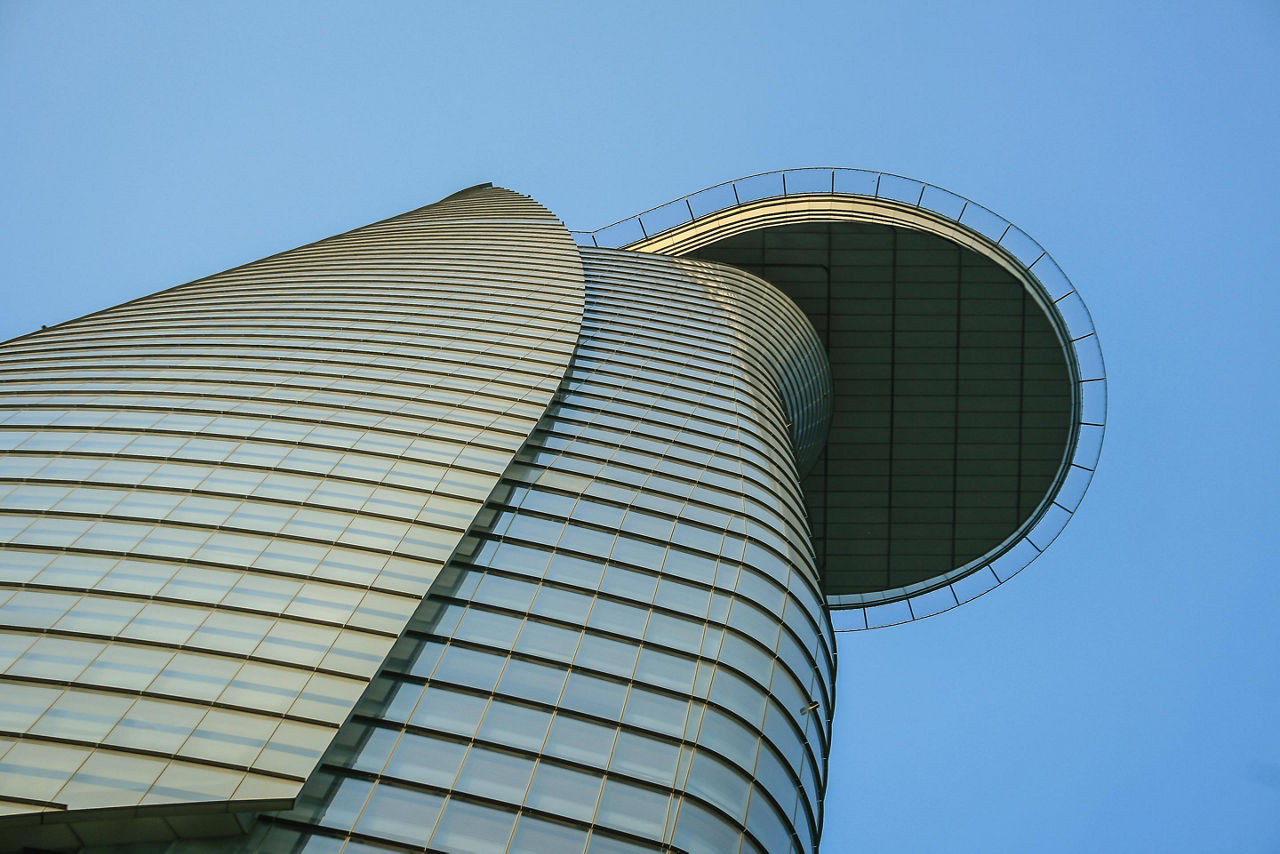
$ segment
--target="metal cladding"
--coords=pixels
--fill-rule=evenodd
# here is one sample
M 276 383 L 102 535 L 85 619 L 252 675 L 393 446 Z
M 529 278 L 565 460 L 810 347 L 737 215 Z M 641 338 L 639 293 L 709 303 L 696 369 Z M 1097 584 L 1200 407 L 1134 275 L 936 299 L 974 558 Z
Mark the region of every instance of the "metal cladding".
M 20 843 L 20 826 L 35 824 L 45 847 L 118 838 L 116 820 L 127 814 L 137 836 L 204 833 L 218 821 L 203 813 L 289 806 L 551 400 L 579 337 L 585 287 L 578 252 L 560 223 L 536 203 L 509 191 L 485 187 L 466 191 L 431 206 L 9 342 L 0 351 L 0 532 L 3 548 L 0 581 L 0 804 L 6 844 Z

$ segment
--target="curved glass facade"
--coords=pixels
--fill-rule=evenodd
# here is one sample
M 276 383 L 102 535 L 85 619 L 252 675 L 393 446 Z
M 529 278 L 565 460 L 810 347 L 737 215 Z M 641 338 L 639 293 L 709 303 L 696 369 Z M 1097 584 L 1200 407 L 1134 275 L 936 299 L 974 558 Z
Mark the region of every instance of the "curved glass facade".
M 461 553 L 448 567 L 294 810 L 263 817 L 243 845 L 245 851 L 351 851 L 367 844 L 450 851 L 623 851 L 806 852 L 816 850 L 833 698 L 834 644 L 817 585 L 791 450 L 787 414 L 830 384 L 819 342 L 796 308 L 764 281 L 714 265 L 596 250 L 584 254 L 589 296 L 580 344 L 560 395 L 507 475 Z
M 874 540 L 875 508 L 854 519 L 815 518 L 808 483 L 859 495 L 876 473 L 835 434 L 881 417 L 833 377 L 832 339 L 854 329 L 845 349 L 870 346 L 861 327 L 813 326 L 814 316 L 835 317 L 829 268 L 826 296 L 793 300 L 776 284 L 721 261 L 654 254 L 683 240 L 731 239 L 778 214 L 804 226 L 735 260 L 765 275 L 831 217 L 872 222 L 887 209 L 914 228 L 915 209 L 806 195 L 752 209 L 733 187 L 734 210 L 681 231 L 696 213 L 656 234 L 635 218 L 648 244 L 623 250 L 578 247 L 554 216 L 524 196 L 484 185 L 434 205 L 50 329 L 0 346 L 0 850 L 230 854 L 361 854 L 374 851 L 805 854 L 818 851 L 834 699 L 833 596 L 816 546 L 837 523 L 847 543 Z M 856 283 L 858 312 L 876 314 L 877 248 L 856 245 L 842 263 L 870 272 Z M 924 279 L 909 318 L 966 305 L 957 288 L 938 301 Z M 976 425 L 978 445 L 1006 441 Z M 891 278 L 919 265 L 895 258 Z M 964 277 L 962 263 L 928 272 Z M 1001 508 L 976 496 L 977 516 Z M 930 480 L 929 495 L 959 492 Z
M 553 216 L 528 199 L 505 190 L 477 189 L 429 207 L 10 342 L 0 352 L 0 543 L 0 803 L 10 824 L 113 821 L 113 810 L 140 808 L 141 829 L 151 808 L 166 808 L 153 829 L 161 836 L 227 824 L 226 811 L 291 803 L 553 396 L 579 336 L 584 288 L 578 252 Z M 52 827 L 41 838 L 48 845 L 83 840 Z M 184 803 L 197 812 L 219 803 L 223 818 L 181 815 Z

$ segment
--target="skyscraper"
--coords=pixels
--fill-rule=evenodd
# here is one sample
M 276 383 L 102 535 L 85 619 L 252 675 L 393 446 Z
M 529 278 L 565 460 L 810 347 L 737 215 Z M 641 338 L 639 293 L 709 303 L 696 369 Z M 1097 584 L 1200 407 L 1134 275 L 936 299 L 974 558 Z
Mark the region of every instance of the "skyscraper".
M 532 199 L 484 185 L 403 215 L 8 342 L 0 352 L 0 529 L 4 544 L 0 598 L 0 826 L 9 845 L 71 850 L 120 844 L 169 851 L 814 851 L 820 835 L 835 674 L 833 623 L 856 629 L 945 610 L 1009 577 L 1052 540 L 1080 499 L 1097 456 L 1105 397 L 1096 337 L 1076 293 L 1035 241 L 986 210 L 936 188 L 876 173 L 827 169 L 772 173 L 717 186 L 576 239 Z

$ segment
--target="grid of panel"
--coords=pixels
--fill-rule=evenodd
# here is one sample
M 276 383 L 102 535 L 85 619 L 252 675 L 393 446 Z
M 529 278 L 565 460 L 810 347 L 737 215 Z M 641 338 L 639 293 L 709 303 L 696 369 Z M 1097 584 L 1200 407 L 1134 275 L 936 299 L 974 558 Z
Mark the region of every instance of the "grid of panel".
M 329 852 L 387 850 L 623 852 L 783 852 L 816 850 L 833 698 L 834 641 L 817 586 L 784 412 L 800 409 L 789 393 L 813 394 L 828 382 L 820 348 L 792 305 L 752 277 L 698 263 L 620 253 L 588 252 L 588 302 L 583 337 L 560 397 L 505 477 L 460 553 L 445 571 L 294 810 L 264 818 L 236 850 Z
M 1071 433 L 1072 387 L 1062 345 L 1048 319 L 1020 283 L 991 260 L 940 237 L 913 230 L 869 223 L 823 222 L 765 228 L 731 237 L 691 254 L 730 263 L 764 276 L 794 298 L 812 319 L 828 350 L 837 394 L 830 438 L 824 457 L 804 481 L 827 592 L 840 594 L 901 588 L 961 567 L 1000 545 L 1034 513 L 1053 484 Z
M 504 190 L 478 189 L 426 208 L 10 342 L 0 352 L 0 669 L 0 811 L 12 816 L 52 809 L 74 822 L 76 809 L 212 801 L 287 801 L 296 795 L 553 396 L 578 338 L 585 287 L 576 249 L 557 220 L 533 202 Z

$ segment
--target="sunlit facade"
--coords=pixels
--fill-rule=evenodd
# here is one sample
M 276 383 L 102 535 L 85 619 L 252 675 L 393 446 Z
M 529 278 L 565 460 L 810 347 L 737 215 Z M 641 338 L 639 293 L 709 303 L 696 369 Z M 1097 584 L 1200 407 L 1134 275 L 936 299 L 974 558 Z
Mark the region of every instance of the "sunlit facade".
M 1092 468 L 1080 351 L 1029 264 L 969 236 L 863 216 L 850 246 L 860 283 L 834 286 L 831 235 L 820 259 L 785 235 L 782 251 L 729 267 L 713 253 L 737 251 L 753 232 L 813 220 L 815 205 L 802 202 L 800 217 L 753 219 L 739 198 L 737 226 L 695 215 L 658 235 L 671 245 L 615 248 L 599 233 L 573 236 L 533 200 L 485 185 L 413 212 L 8 342 L 0 357 L 0 795 L 0 850 L 299 851 L 814 852 L 819 844 L 836 675 L 832 607 L 851 609 L 866 627 L 877 611 L 960 590 L 1037 539 L 1053 507 L 1075 509 L 1063 490 Z M 875 314 L 874 288 L 887 276 L 911 317 L 937 315 L 947 299 L 980 321 L 972 330 L 957 316 L 949 344 L 897 342 L 903 412 L 953 410 L 950 420 L 872 440 L 851 431 L 846 374 L 866 371 L 831 322 L 852 295 Z M 826 269 L 825 314 L 770 266 Z M 926 241 L 950 241 L 987 265 L 957 260 L 958 280 L 946 298 L 928 291 L 952 257 Z M 929 487 L 874 487 L 877 459 Z M 953 496 L 945 531 L 938 496 Z M 912 529 L 928 547 L 903 550 Z

